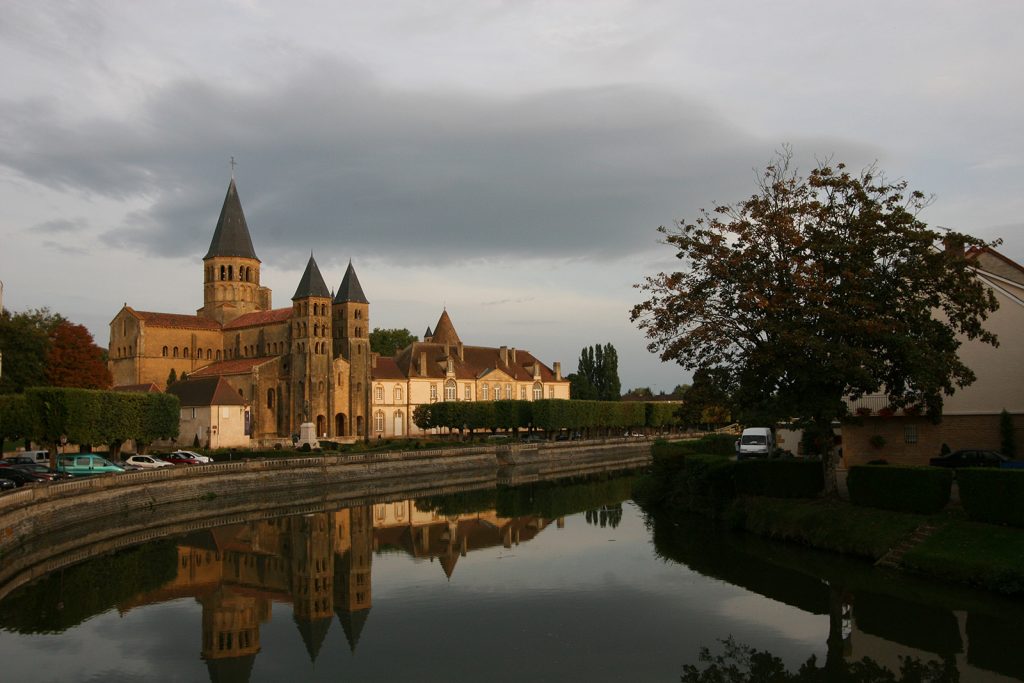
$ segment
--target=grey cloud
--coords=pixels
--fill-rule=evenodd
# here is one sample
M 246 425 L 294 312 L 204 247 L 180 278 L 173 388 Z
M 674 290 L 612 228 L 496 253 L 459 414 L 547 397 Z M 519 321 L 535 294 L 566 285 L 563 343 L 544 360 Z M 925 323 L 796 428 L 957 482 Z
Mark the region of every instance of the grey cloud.
M 87 249 L 73 245 L 49 240 L 47 240 L 42 243 L 44 247 L 50 250 L 63 252 L 63 253 L 76 256 L 86 255 L 89 253 Z
M 51 234 L 72 233 L 82 231 L 88 227 L 88 222 L 83 218 L 70 219 L 58 218 L 39 223 L 29 228 L 29 231 L 36 232 L 41 232 Z
M 69 121 L 48 103 L 0 104 L 0 112 L 8 123 L 0 162 L 30 179 L 52 187 L 119 198 L 146 198 L 151 204 L 102 236 L 107 244 L 172 256 L 200 253 L 207 247 L 227 182 L 227 158 L 237 156 L 239 189 L 258 255 L 263 259 L 298 259 L 312 248 L 321 262 L 379 256 L 398 263 L 426 262 L 444 256 L 460 258 L 612 258 L 656 247 L 656 227 L 716 202 L 739 200 L 753 188 L 750 169 L 764 165 L 777 145 L 746 135 L 703 104 L 649 88 L 625 86 L 559 90 L 515 98 L 490 98 L 452 91 L 415 92 L 386 89 L 363 70 L 334 60 L 313 60 L 284 83 L 268 82 L 261 91 L 185 80 L 155 91 L 141 111 L 123 120 Z M 833 140 L 828 147 L 793 140 L 799 151 L 853 153 L 857 161 L 874 158 L 861 147 Z

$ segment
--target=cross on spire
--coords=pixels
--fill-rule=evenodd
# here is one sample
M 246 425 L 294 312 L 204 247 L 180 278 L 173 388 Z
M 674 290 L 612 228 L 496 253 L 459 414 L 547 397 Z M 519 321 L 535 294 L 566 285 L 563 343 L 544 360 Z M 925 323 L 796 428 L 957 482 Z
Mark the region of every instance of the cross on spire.
M 237 164 L 236 163 L 234 156 L 231 156 L 230 159 L 231 175 L 231 179 L 234 180 L 235 178 L 235 168 Z

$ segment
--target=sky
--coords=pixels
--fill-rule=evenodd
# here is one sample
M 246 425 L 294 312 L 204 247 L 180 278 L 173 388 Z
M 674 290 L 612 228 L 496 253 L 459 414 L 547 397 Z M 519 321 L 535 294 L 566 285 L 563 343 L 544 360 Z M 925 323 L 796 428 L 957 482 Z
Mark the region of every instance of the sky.
M 372 327 L 406 327 L 419 336 L 446 308 L 465 343 L 523 348 L 571 373 L 585 345 L 613 343 L 624 389 L 642 386 L 669 391 L 690 375 L 650 354 L 628 311 L 644 297 L 633 285 L 677 263 L 656 230 L 722 202 L 738 202 L 753 192 L 755 173 L 788 144 L 801 170 L 830 157 L 858 169 L 873 164 L 934 198 L 922 220 L 1002 242 L 1002 253 L 1024 262 L 1024 86 L 1023 3 L 932 0 L 860 3 L 597 0 L 391 0 L 387 3 L 236 1 L 39 2 L 6 5 L 0 29 L 0 270 L 5 308 L 15 311 L 46 306 L 85 326 L 106 347 L 111 319 L 125 302 L 138 310 L 190 313 L 202 305 L 202 266 L 232 170 L 274 307 L 288 306 L 311 251 L 330 287 L 337 287 L 351 258 L 370 303 Z

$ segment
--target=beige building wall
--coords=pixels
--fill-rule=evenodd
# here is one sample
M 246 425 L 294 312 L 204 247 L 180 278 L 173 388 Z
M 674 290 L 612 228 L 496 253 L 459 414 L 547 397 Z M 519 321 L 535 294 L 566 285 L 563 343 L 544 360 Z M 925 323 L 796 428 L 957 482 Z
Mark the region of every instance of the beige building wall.
M 232 406 L 202 406 L 181 408 L 180 431 L 175 443 L 179 447 L 188 448 L 192 446 L 197 435 L 204 448 L 208 442 L 210 448 L 248 448 L 251 440 L 245 434 L 245 406 Z

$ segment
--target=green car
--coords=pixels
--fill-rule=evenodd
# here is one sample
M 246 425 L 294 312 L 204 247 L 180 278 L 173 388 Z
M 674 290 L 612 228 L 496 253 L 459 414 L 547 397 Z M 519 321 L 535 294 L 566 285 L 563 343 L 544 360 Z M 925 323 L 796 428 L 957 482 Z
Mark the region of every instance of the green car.
M 86 454 L 63 455 L 58 458 L 57 471 L 73 476 L 85 476 L 113 472 L 121 472 L 125 470 L 99 455 Z

